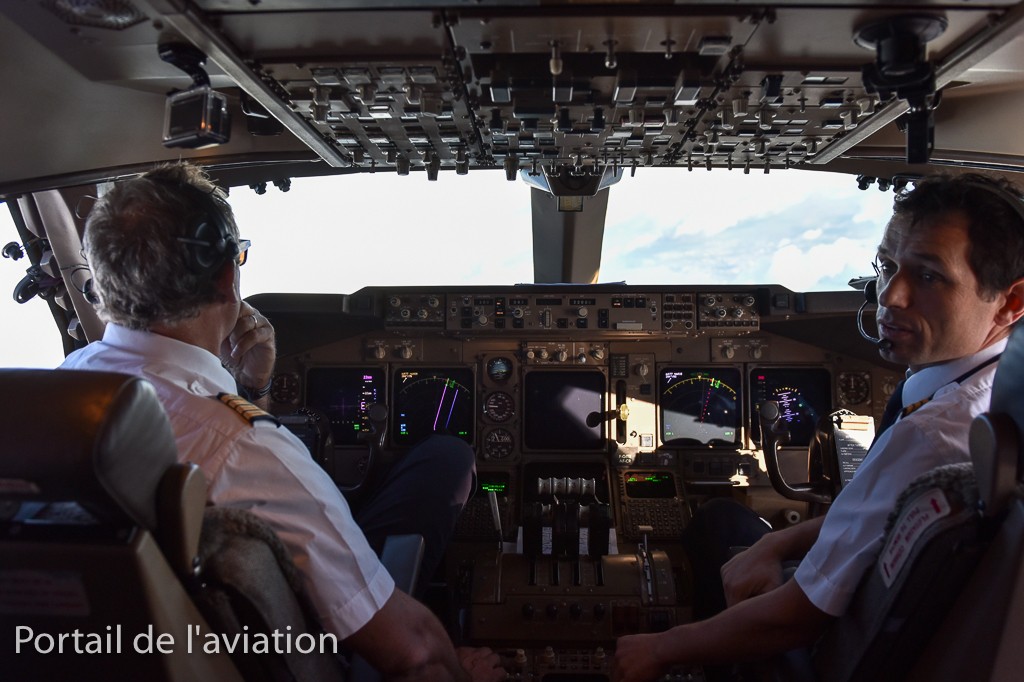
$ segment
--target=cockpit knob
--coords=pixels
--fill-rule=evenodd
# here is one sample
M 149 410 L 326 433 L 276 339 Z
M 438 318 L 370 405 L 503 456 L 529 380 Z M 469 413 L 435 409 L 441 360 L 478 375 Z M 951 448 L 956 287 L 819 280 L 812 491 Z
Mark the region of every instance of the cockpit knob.
M 521 608 L 521 612 L 525 619 L 531 619 L 535 612 L 535 607 L 530 603 L 525 603 Z
M 393 296 L 389 298 L 389 305 L 392 307 L 401 307 L 401 298 L 397 296 Z
M 430 296 L 427 301 L 428 306 L 431 308 L 437 308 L 440 302 L 438 297 L 434 296 Z
M 524 317 L 524 312 L 522 308 L 517 307 L 512 309 L 511 313 L 513 318 L 520 319 Z
M 707 296 L 704 301 L 704 305 L 707 307 L 714 307 L 717 303 L 717 299 L 713 296 Z
M 404 360 L 408 360 L 412 358 L 413 354 L 413 351 L 411 347 L 407 345 L 400 346 L 399 353 L 400 357 Z
M 735 347 L 730 345 L 722 346 L 721 353 L 725 359 L 733 359 L 735 355 Z
M 479 326 L 486 326 L 488 322 L 488 318 L 485 314 L 481 314 L 476 317 L 476 321 Z
M 583 605 L 577 602 L 570 605 L 569 609 L 570 615 L 573 619 L 578 619 L 582 616 L 583 612 Z
M 559 362 L 565 362 L 568 357 L 567 351 L 563 349 L 559 349 L 556 354 L 556 360 Z
M 740 318 L 743 316 L 744 312 L 742 308 L 736 308 L 732 309 L 731 313 L 734 318 Z
M 546 607 L 546 614 L 548 618 L 552 619 L 556 619 L 558 614 L 559 608 L 556 603 L 549 603 Z
M 760 346 L 756 346 L 750 349 L 750 353 L 751 357 L 756 360 L 760 360 L 763 355 L 763 350 Z
M 549 351 L 545 348 L 541 348 L 537 353 L 537 357 L 542 360 L 547 360 L 549 357 Z
M 604 355 L 604 350 L 601 348 L 594 348 L 589 352 L 594 359 L 599 360 L 603 359 Z
M 387 352 L 386 348 L 381 344 L 373 346 L 372 353 L 375 359 L 382 360 L 386 358 Z
M 589 312 L 587 307 L 582 307 L 582 306 L 577 309 L 577 313 L 578 317 L 582 318 L 586 318 L 588 316 Z
M 635 367 L 635 373 L 640 377 L 646 377 L 649 373 L 650 370 L 648 364 L 644 362 L 642 362 Z
M 419 308 L 417 311 L 417 317 L 422 320 L 428 319 L 429 315 L 429 311 L 425 308 Z
M 577 364 L 586 364 L 588 359 L 586 353 L 580 352 L 576 357 Z

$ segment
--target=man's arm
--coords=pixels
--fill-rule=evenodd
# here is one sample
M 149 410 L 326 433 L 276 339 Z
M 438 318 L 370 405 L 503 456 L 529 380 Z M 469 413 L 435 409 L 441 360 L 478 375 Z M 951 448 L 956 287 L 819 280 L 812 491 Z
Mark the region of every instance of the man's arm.
M 832 618 L 812 604 L 795 581 L 790 580 L 777 589 L 742 602 L 707 620 L 683 625 L 662 633 L 626 636 L 618 639 L 613 666 L 613 679 L 619 682 L 641 682 L 655 679 L 676 664 L 714 664 L 767 657 L 812 644 Z
M 803 557 L 817 539 L 825 517 L 819 516 L 783 530 L 768 533 L 746 550 L 736 555 L 722 567 L 721 572 L 723 587 L 727 606 L 732 606 L 748 598 L 771 591 L 782 585 L 782 562 Z
M 441 624 L 426 607 L 399 590 L 395 590 L 383 607 L 360 629 L 345 640 L 347 646 L 362 656 L 387 679 L 431 682 L 436 681 L 468 680 L 501 682 L 506 677 L 504 669 L 496 667 L 499 661 L 496 654 L 480 651 L 472 655 L 464 655 L 462 663 Z M 472 675 L 464 669 L 463 664 L 472 669 Z

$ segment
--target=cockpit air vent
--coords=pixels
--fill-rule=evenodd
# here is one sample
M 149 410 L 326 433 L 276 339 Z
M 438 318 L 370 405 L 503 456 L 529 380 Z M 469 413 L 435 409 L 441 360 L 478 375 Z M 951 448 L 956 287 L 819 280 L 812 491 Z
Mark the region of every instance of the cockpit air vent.
M 70 25 L 116 30 L 124 30 L 145 20 L 146 16 L 128 0 L 41 0 L 40 5 L 54 14 L 64 22 Z

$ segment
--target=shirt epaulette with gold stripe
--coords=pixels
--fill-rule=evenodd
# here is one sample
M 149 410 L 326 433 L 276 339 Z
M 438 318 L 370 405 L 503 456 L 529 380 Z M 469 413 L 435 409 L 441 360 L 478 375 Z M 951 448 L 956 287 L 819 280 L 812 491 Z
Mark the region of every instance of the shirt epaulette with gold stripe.
M 267 421 L 271 422 L 276 426 L 280 425 L 276 417 L 265 411 L 238 395 L 227 393 L 220 393 L 216 396 L 218 400 L 233 410 L 247 422 L 252 426 L 258 421 Z

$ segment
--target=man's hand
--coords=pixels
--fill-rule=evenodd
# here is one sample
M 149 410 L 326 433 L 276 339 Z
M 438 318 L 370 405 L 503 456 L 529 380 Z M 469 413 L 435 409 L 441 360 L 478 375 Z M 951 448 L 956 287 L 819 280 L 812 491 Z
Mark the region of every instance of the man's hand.
M 646 682 L 657 679 L 665 673 L 665 665 L 660 662 L 656 654 L 655 645 L 657 635 L 647 634 L 640 634 L 620 637 L 617 641 L 615 653 L 612 662 L 612 679 L 616 682 Z
M 500 667 L 500 657 L 488 648 L 457 647 L 456 653 L 462 666 L 474 682 L 504 682 L 507 677 L 506 671 Z
M 276 359 L 275 332 L 270 322 L 248 303 L 241 301 L 239 311 L 239 315 L 228 337 L 221 343 L 220 356 L 222 362 L 231 372 L 240 385 L 257 389 L 266 385 L 272 377 Z
M 770 539 L 766 536 L 748 548 L 736 555 L 722 566 L 721 573 L 723 588 L 727 607 L 730 607 L 748 598 L 772 591 L 781 585 L 783 581 L 782 559 L 775 552 Z

